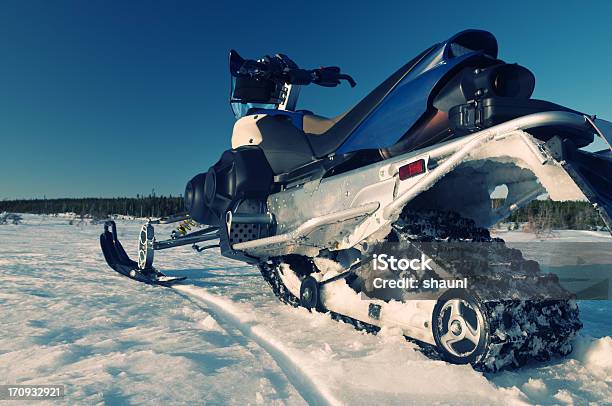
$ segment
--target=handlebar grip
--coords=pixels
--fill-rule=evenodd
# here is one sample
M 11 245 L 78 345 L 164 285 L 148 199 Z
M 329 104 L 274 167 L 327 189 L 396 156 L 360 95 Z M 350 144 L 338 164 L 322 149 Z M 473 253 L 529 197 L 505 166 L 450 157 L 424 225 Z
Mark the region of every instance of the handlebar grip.
M 346 74 L 340 74 L 339 77 L 339 79 L 344 80 L 346 80 L 352 88 L 356 86 L 356 82 L 355 81 L 350 75 Z
M 340 74 L 340 67 L 324 67 L 314 71 L 315 80 L 312 81 L 316 84 L 326 87 L 334 87 L 340 84 L 340 80 L 346 80 L 350 85 L 352 87 L 356 86 L 356 82 L 354 81 L 352 77 L 346 74 Z
M 297 85 L 307 85 L 312 83 L 312 71 L 307 70 L 297 68 L 299 69 L 293 69 L 289 71 L 287 75 L 288 77 L 287 83 Z

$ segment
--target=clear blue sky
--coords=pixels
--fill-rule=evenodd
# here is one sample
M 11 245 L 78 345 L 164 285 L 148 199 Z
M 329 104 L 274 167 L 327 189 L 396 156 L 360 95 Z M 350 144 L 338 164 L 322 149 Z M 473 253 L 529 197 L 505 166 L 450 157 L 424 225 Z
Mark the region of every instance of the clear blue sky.
M 155 190 L 159 194 L 181 194 L 188 178 L 208 168 L 229 145 L 233 118 L 227 103 L 229 79 L 226 56 L 231 47 L 250 58 L 278 52 L 286 53 L 304 68 L 338 64 L 359 82 L 355 90 L 345 86 L 334 89 L 315 87 L 304 89 L 299 105 L 324 115 L 336 115 L 354 104 L 395 69 L 429 45 L 468 27 L 491 30 L 498 38 L 501 59 L 525 65 L 536 74 L 536 96 L 604 117 L 612 119 L 612 4 L 587 2 L 428 2 L 348 2 L 320 1 L 284 2 L 248 1 L 214 2 L 202 1 L 61 1 L 7 0 L 0 2 L 0 199 L 27 197 L 133 196 Z

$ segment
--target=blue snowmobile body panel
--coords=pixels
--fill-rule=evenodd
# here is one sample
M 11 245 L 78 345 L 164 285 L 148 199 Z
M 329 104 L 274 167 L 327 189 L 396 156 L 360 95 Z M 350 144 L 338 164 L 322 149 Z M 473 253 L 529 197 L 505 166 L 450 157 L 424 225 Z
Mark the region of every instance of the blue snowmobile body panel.
M 377 149 L 391 147 L 408 131 L 412 128 L 428 109 L 428 103 L 432 92 L 435 87 L 448 73 L 468 60 L 480 56 L 486 55 L 492 58 L 497 58 L 497 44 L 495 38 L 488 32 L 476 30 L 467 30 L 456 35 L 444 42 L 437 45 L 405 75 L 369 116 L 355 129 L 337 151 L 338 155 L 364 149 Z M 476 50 L 461 46 L 455 42 L 456 38 L 471 36 L 476 37 L 483 48 Z

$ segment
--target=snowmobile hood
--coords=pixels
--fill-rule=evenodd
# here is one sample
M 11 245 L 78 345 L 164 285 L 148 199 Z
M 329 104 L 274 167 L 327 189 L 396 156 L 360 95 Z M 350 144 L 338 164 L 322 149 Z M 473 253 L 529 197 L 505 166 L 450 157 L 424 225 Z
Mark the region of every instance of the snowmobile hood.
M 484 57 L 493 60 L 497 58 L 498 48 L 496 39 L 490 32 L 479 30 L 465 30 L 444 41 L 433 46 L 414 64 L 410 66 L 407 70 L 368 114 L 363 115 L 361 120 L 336 152 L 342 154 L 364 149 L 374 149 L 387 148 L 395 144 L 426 112 L 431 93 L 440 81 L 444 77 L 455 68 L 476 57 Z

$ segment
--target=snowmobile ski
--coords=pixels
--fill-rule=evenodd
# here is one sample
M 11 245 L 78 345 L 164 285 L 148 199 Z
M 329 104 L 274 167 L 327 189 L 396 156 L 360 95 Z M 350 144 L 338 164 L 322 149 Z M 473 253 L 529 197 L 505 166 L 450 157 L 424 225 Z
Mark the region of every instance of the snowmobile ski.
M 104 225 L 104 231 L 100 236 L 100 244 L 107 264 L 115 271 L 134 280 L 148 284 L 165 286 L 169 286 L 179 281 L 185 280 L 187 277 L 176 277 L 168 276 L 151 267 L 150 268 L 140 269 L 137 262 L 129 258 L 117 236 L 116 225 L 114 221 L 107 221 Z

